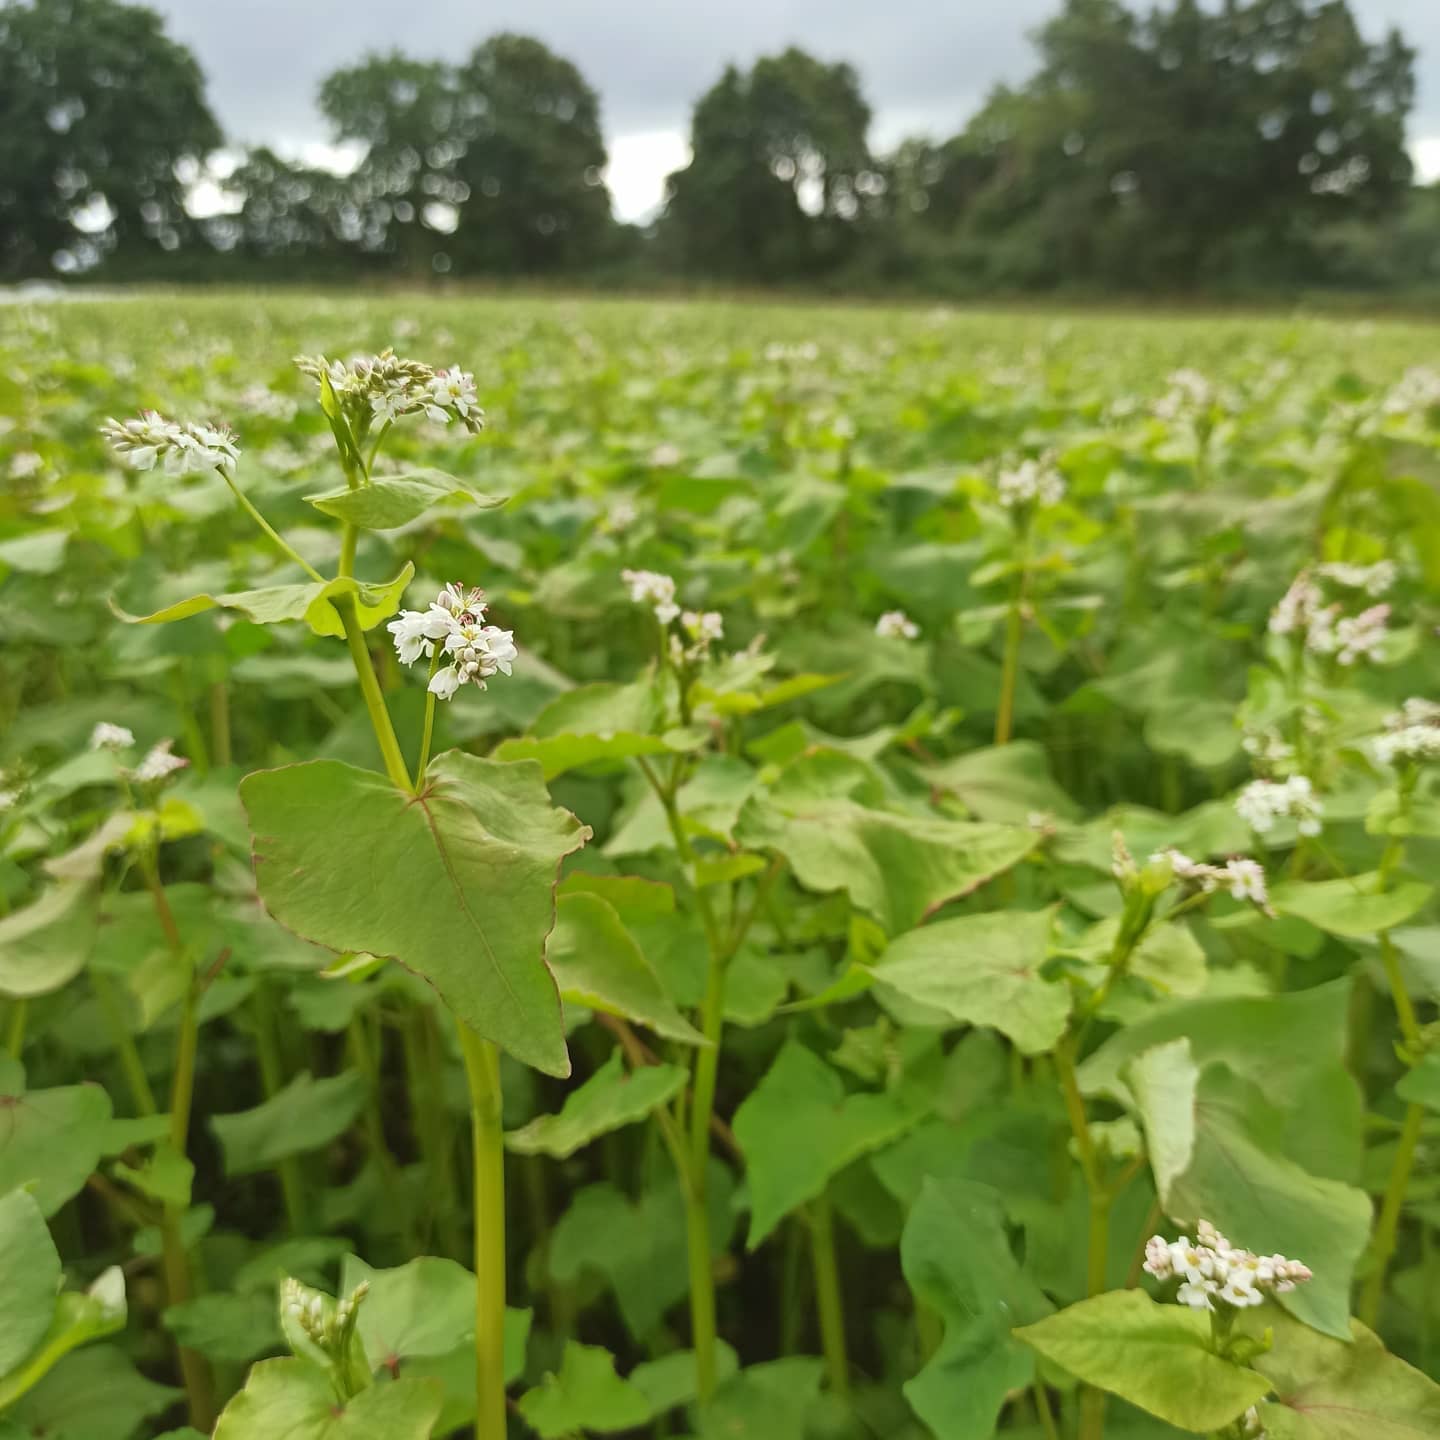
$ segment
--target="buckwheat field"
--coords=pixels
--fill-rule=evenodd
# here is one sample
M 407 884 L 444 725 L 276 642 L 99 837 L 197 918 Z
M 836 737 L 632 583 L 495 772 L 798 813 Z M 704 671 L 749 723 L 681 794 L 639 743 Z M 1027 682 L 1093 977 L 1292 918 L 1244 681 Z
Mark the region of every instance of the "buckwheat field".
M 728 1440 L 1160 1440 L 1416 1440 L 1440 1434 L 1440 411 L 1436 331 L 1394 323 L 363 295 L 146 295 L 0 308 L 0 1440 L 404 1440 L 611 1435 Z

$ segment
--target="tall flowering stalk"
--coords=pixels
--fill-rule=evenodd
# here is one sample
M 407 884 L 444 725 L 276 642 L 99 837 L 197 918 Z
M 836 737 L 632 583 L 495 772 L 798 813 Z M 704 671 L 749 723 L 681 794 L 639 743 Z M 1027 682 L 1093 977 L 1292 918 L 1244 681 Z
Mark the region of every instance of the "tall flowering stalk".
M 399 659 L 405 664 L 429 660 L 424 737 L 413 770 L 402 751 L 365 636 L 366 623 L 374 624 L 374 607 L 362 617 L 361 596 L 371 593 L 353 578 L 365 493 L 384 489 L 373 468 L 395 425 L 414 416 L 439 423 L 457 422 L 473 434 L 484 426 L 472 376 L 458 369 L 440 370 L 389 352 L 340 362 L 322 356 L 298 357 L 297 368 L 314 379 L 345 481 L 345 490 L 310 498 L 318 507 L 342 518 L 337 574 L 329 580 L 318 571 L 275 530 L 237 485 L 239 443 L 227 429 L 199 424 L 180 424 L 152 414 L 103 427 L 112 447 L 134 469 L 161 467 L 176 476 L 218 472 L 240 505 L 272 543 L 316 584 L 301 595 L 305 617 L 315 626 L 314 606 L 330 605 L 343 635 L 384 765 L 392 786 L 424 807 L 430 794 L 430 751 L 437 701 L 450 700 L 468 685 L 482 690 L 493 675 L 509 675 L 517 655 L 511 632 L 485 622 L 486 607 L 481 591 L 448 584 L 423 611 L 403 611 L 389 626 Z M 507 1424 L 503 1350 L 506 1251 L 499 1047 L 456 1017 L 473 1122 L 476 1440 L 504 1440 Z M 176 1097 L 171 1105 L 177 1145 L 187 1124 L 193 1071 L 192 1007 L 187 1007 L 181 1047 L 188 1034 L 192 1043 L 177 1063 Z M 295 1312 L 302 1329 L 331 1323 L 313 1303 Z M 363 1294 L 345 1302 L 345 1318 L 336 1332 L 342 1350 Z M 166 756 L 148 758 L 135 773 L 138 781 L 163 768 Z M 192 1417 L 207 1430 L 210 1417 L 192 1394 Z M 337 633 L 321 610 L 321 633 Z M 163 891 L 154 887 L 163 924 Z

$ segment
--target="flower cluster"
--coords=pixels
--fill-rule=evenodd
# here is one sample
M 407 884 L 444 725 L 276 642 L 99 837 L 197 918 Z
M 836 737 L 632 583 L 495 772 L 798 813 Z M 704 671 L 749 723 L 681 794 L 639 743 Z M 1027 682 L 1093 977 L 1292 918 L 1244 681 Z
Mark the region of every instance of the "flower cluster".
M 1235 900 L 1252 902 L 1263 910 L 1268 906 L 1268 893 L 1264 868 L 1259 862 L 1244 856 L 1231 856 L 1222 867 L 1192 860 L 1173 847 L 1151 855 L 1151 864 L 1168 862 L 1176 878 L 1196 885 L 1205 892 L 1214 892 L 1224 887 Z
M 1286 817 L 1296 819 L 1299 835 L 1314 836 L 1320 834 L 1322 826 L 1323 804 L 1315 794 L 1311 781 L 1303 775 L 1292 775 L 1284 781 L 1255 780 L 1246 785 L 1235 800 L 1236 813 L 1258 834 L 1263 835 L 1271 831 L 1279 818 Z
M 1322 590 L 1308 570 L 1300 572 L 1271 613 L 1267 628 L 1275 635 L 1303 635 L 1304 648 L 1318 655 L 1333 655 L 1342 666 L 1349 667 L 1361 659 L 1381 660 L 1390 610 L 1389 604 L 1376 604 L 1354 615 L 1343 615 L 1340 603 L 1328 603 Z M 1394 578 L 1394 568 L 1384 561 L 1372 567 L 1321 567 L 1320 573 L 1348 588 L 1363 588 L 1373 595 L 1384 590 L 1370 588 L 1379 584 L 1388 589 Z M 1331 573 L 1339 568 L 1341 576 Z
M 1419 763 L 1440 761 L 1440 704 L 1420 698 L 1412 698 L 1405 701 L 1401 710 L 1386 717 L 1386 732 L 1373 742 L 1374 753 L 1382 763 L 1393 765 L 1403 760 Z
M 1397 566 L 1389 560 L 1382 560 L 1370 565 L 1359 565 L 1343 562 L 1330 562 L 1319 564 L 1316 572 L 1323 577 L 1344 588 L 1363 591 L 1374 599 L 1384 595 L 1394 584 L 1398 574 Z
M 386 425 L 404 417 L 419 414 L 444 425 L 457 420 L 474 434 L 484 427 L 484 413 L 479 404 L 473 375 L 457 368 L 437 369 L 425 363 L 396 356 L 389 347 L 378 355 L 355 357 L 348 361 L 331 360 L 322 355 L 296 357 L 295 364 L 301 372 L 318 380 L 324 374 L 342 408 L 364 428 L 374 420 Z
M 135 744 L 134 733 L 125 727 L 102 721 L 96 724 L 91 733 L 88 746 L 92 750 L 108 749 L 115 750 L 129 748 Z
M 676 583 L 672 577 L 653 571 L 625 569 L 620 576 L 629 588 L 632 603 L 652 606 L 657 620 L 664 627 L 680 615 L 680 607 L 675 603 Z
M 235 435 L 225 427 L 190 422 L 180 423 L 168 420 L 153 411 L 145 411 L 139 417 L 120 421 L 110 419 L 101 428 L 101 433 L 116 453 L 133 469 L 146 472 L 161 463 L 166 473 L 176 476 L 203 473 L 216 468 L 228 476 L 235 473 L 239 452 Z
M 297 1280 L 286 1277 L 281 1288 L 281 1307 L 307 1337 L 322 1350 L 333 1355 L 342 1345 L 369 1290 L 369 1283 L 363 1281 L 346 1297 L 341 1298 L 331 1311 L 326 1303 L 328 1297 L 307 1287 Z
M 1154 413 L 1160 420 L 1173 421 L 1188 413 L 1208 411 L 1217 403 L 1218 397 L 1215 386 L 1204 374 L 1192 368 L 1181 368 L 1171 373 L 1166 379 L 1170 389 L 1154 406 Z
M 1217 1299 L 1237 1309 L 1261 1305 L 1269 1295 L 1284 1293 L 1311 1279 L 1312 1271 L 1302 1263 L 1279 1255 L 1261 1256 L 1234 1246 L 1205 1219 L 1197 1222 L 1197 1239 L 1192 1243 L 1187 1235 L 1172 1243 L 1157 1234 L 1146 1243 L 1144 1270 L 1159 1280 L 1182 1279 L 1175 1300 L 1196 1309 L 1213 1310 Z
M 1382 408 L 1386 414 L 1397 415 L 1422 414 L 1440 405 L 1440 372 L 1430 367 L 1418 366 L 1408 370 L 1383 399 Z
M 679 624 L 685 638 L 672 634 L 670 638 L 671 658 L 677 665 L 683 663 L 695 664 L 704 662 L 709 656 L 712 644 L 723 637 L 723 618 L 719 612 L 705 612 L 683 611 L 679 617 Z
M 519 653 L 513 643 L 513 632 L 484 623 L 486 605 L 480 588 L 464 589 L 456 583 L 448 583 L 425 611 L 404 610 L 386 627 L 394 638 L 398 659 L 408 666 L 422 657 L 432 659 L 438 650 L 447 663 L 436 669 L 426 688 L 440 699 L 449 699 L 467 682 L 485 690 L 487 679 L 499 672 L 509 676 Z
M 902 611 L 896 610 L 886 612 L 879 617 L 875 625 L 875 634 L 882 638 L 916 639 L 919 634 L 919 627 Z
M 175 742 L 170 738 L 157 743 L 146 754 L 137 766 L 124 772 L 129 781 L 140 784 L 152 784 L 162 782 L 175 773 L 189 765 L 189 760 L 171 754 Z
M 996 495 L 1001 506 L 1007 509 L 1016 509 L 1033 504 L 1042 508 L 1058 504 L 1064 497 L 1066 486 L 1062 475 L 1046 460 L 1026 459 L 1014 466 L 1000 470 L 996 480 Z

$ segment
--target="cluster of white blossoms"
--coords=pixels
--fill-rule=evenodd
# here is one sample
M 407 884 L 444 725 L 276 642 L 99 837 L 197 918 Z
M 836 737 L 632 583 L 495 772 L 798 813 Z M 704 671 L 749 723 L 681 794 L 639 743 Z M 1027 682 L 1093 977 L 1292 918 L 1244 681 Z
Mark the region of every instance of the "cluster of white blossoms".
M 1419 365 L 1408 370 L 1386 395 L 1381 405 L 1382 410 L 1389 415 L 1422 414 L 1440 405 L 1440 371 Z
M 1323 806 L 1308 777 L 1296 774 L 1282 781 L 1258 779 L 1247 784 L 1237 797 L 1235 803 L 1236 812 L 1256 834 L 1264 835 L 1271 831 L 1278 819 L 1287 817 L 1296 820 L 1299 835 L 1314 836 L 1321 833 Z
M 1159 1280 L 1181 1279 L 1176 1302 L 1196 1309 L 1214 1310 L 1216 1299 L 1238 1309 L 1261 1305 L 1269 1295 L 1287 1292 L 1313 1277 L 1308 1266 L 1280 1255 L 1262 1256 L 1234 1246 L 1207 1221 L 1199 1220 L 1195 1242 L 1185 1235 L 1173 1243 L 1156 1234 L 1146 1244 L 1144 1270 Z
M 135 744 L 134 733 L 125 727 L 102 721 L 97 723 L 91 733 L 89 740 L 89 749 L 94 750 L 106 749 L 115 750 L 129 748 Z
M 919 636 L 919 628 L 902 610 L 887 611 L 876 620 L 875 633 L 878 637 L 912 640 Z
M 483 623 L 486 607 L 481 588 L 464 589 L 455 582 L 447 585 L 425 611 L 403 610 L 387 627 L 393 637 L 399 660 L 408 666 L 421 658 L 432 659 L 438 651 L 446 663 L 433 673 L 426 688 L 440 699 L 449 700 L 464 684 L 473 684 L 484 691 L 487 679 L 499 672 L 509 676 L 518 653 L 513 641 L 513 632 Z
M 324 374 L 341 405 L 353 417 L 388 425 L 406 416 L 421 414 L 438 423 L 460 422 L 473 434 L 484 427 L 484 410 L 479 406 L 473 374 L 457 368 L 437 369 L 425 363 L 396 356 L 389 347 L 378 355 L 353 357 L 350 361 L 331 360 L 322 355 L 295 357 L 297 369 L 317 380 Z
M 240 452 L 235 435 L 227 427 L 188 422 L 182 423 L 171 421 L 152 411 L 145 411 L 138 417 L 120 421 L 110 419 L 101 428 L 101 433 L 119 457 L 137 471 L 151 471 L 159 462 L 168 474 L 179 476 L 218 470 L 233 477 Z
M 328 1352 L 344 1337 L 359 1307 L 369 1292 L 369 1283 L 361 1281 L 351 1293 L 337 1302 L 333 1311 L 327 1315 L 326 1296 L 305 1286 L 293 1278 L 287 1277 L 281 1285 L 281 1304 L 284 1311 L 317 1346 Z
M 1222 867 L 1195 861 L 1172 847 L 1151 855 L 1151 863 L 1169 863 L 1175 878 L 1194 884 L 1207 893 L 1225 888 L 1235 900 L 1252 902 L 1263 910 L 1268 906 L 1268 892 L 1264 867 L 1256 860 L 1241 856 L 1231 856 Z
M 1400 710 L 1386 717 L 1386 732 L 1373 741 L 1373 753 L 1382 763 L 1393 765 L 1401 761 L 1420 763 L 1440 761 L 1440 704 L 1421 698 L 1406 699 Z
M 186 768 L 190 762 L 171 753 L 174 743 L 174 739 L 167 739 L 159 742 L 148 751 L 137 766 L 124 772 L 128 779 L 138 784 L 148 784 L 161 782 L 180 770 Z
M 39 473 L 44 468 L 44 461 L 40 454 L 32 450 L 20 450 L 11 457 L 8 473 L 10 478 L 17 480 L 26 479 Z
M 1246 753 L 1258 762 L 1259 767 L 1274 775 L 1287 776 L 1295 766 L 1297 758 L 1295 746 L 1287 740 L 1272 726 L 1256 730 L 1248 730 L 1242 737 L 1241 744 Z
M 1219 396 L 1213 383 L 1202 373 L 1192 368 L 1181 368 L 1171 373 L 1166 379 L 1170 389 L 1154 404 L 1154 414 L 1160 419 L 1172 421 L 1192 412 L 1207 411 L 1217 403 Z
M 1058 504 L 1063 499 L 1066 489 L 1065 480 L 1049 461 L 1042 459 L 1024 459 L 1014 466 L 1001 469 L 996 477 L 996 496 L 1001 506 L 1007 509 L 1014 509 L 1033 504 L 1043 508 Z
M 708 660 L 712 644 L 723 637 L 723 618 L 719 612 L 711 611 L 705 612 L 683 611 L 679 617 L 679 626 L 684 638 L 675 634 L 670 635 L 670 652 L 672 661 L 677 664 L 685 663 L 696 664 Z
M 652 606 L 657 620 L 666 627 L 681 614 L 680 607 L 675 603 L 676 583 L 672 577 L 654 571 L 626 569 L 622 573 L 621 578 L 629 588 L 632 603 Z
M 1377 598 L 1388 592 L 1398 577 L 1398 569 L 1392 561 L 1382 560 L 1370 565 L 1358 565 L 1345 562 L 1328 562 L 1317 565 L 1317 574 L 1347 589 L 1362 590 L 1373 598 Z
M 1343 615 L 1340 603 L 1326 603 L 1326 596 L 1307 569 L 1298 574 L 1270 615 L 1268 629 L 1274 635 L 1303 635 L 1304 648 L 1317 655 L 1333 655 L 1342 666 L 1350 666 L 1362 659 L 1374 661 L 1382 658 L 1390 606 L 1382 602 L 1354 615 Z M 1378 578 L 1385 581 L 1385 589 L 1393 582 L 1394 572 L 1391 566 L 1388 573 L 1382 570 Z M 1353 567 L 1356 573 L 1375 571 L 1378 567 Z

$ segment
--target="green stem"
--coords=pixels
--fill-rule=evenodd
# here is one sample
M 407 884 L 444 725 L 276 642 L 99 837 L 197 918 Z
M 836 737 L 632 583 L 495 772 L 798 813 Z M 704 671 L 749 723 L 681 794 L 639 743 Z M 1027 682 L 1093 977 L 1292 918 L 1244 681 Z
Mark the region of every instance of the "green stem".
M 1098 1155 L 1089 1131 L 1084 1105 L 1075 1072 L 1074 1037 L 1067 1034 L 1055 1049 L 1054 1060 L 1067 1116 L 1072 1132 L 1089 1199 L 1089 1217 L 1087 1259 L 1087 1297 L 1101 1293 L 1105 1287 L 1111 1197 L 1103 1182 Z M 1079 1440 L 1101 1440 L 1104 1430 L 1105 1396 L 1103 1391 L 1088 1386 L 1081 1389 Z
M 219 471 L 238 502 L 260 528 L 280 549 L 290 559 L 315 581 L 323 583 L 326 579 L 296 552 L 270 524 L 239 488 L 232 477 L 224 470 Z
M 268 1102 L 284 1088 L 284 1067 L 280 1052 L 274 1002 L 269 981 L 263 976 L 258 977 L 251 999 L 250 1006 L 263 1094 Z M 303 1179 L 296 1156 L 291 1155 L 279 1161 L 277 1166 L 288 1226 L 292 1235 L 305 1234 L 307 1209 Z
M 1388 1267 L 1396 1251 L 1399 1222 L 1426 1112 L 1423 1106 L 1411 1103 L 1407 1108 L 1402 1131 L 1383 1198 L 1372 1247 L 1372 1267 L 1365 1283 L 1357 1313 L 1363 1323 L 1374 1329 L 1378 1319 Z
M 808 1216 L 817 1305 L 822 1343 L 831 1390 L 841 1397 L 849 1397 L 850 1383 L 842 1292 L 836 1256 L 832 1208 L 828 1195 L 823 1192 L 809 1207 Z
M 476 1278 L 476 1318 L 475 1337 L 477 1409 L 474 1434 L 477 1440 L 507 1440 L 507 1409 L 504 1376 L 504 1328 L 506 1295 L 504 1157 L 498 1048 L 457 1021 L 469 1092 L 473 1147 L 474 1201 L 474 1267 Z
M 419 758 L 416 769 L 416 788 L 418 792 L 423 786 L 431 751 L 436 703 L 436 695 L 427 687 L 423 731 Z M 429 679 L 433 680 L 440 666 L 444 654 L 438 642 L 432 655 L 429 670 Z
M 1013 584 L 1007 614 L 1000 692 L 997 707 L 994 740 L 996 746 L 1008 744 L 1012 736 L 1015 693 L 1018 677 L 1019 653 L 1023 637 L 1023 605 L 1028 576 L 1029 548 L 1029 530 L 1027 522 L 1021 533 L 1021 560 Z
M 352 524 L 346 524 L 342 531 L 342 541 L 337 573 L 339 577 L 353 577 L 358 536 L 358 528 Z
M 414 791 L 410 778 L 359 622 L 357 609 L 353 597 L 341 597 L 335 602 L 345 630 L 345 636 L 386 771 L 393 783 L 408 791 Z
M 149 1116 L 158 1114 L 158 1107 L 130 1027 L 127 1023 L 110 977 L 92 967 L 89 971 L 90 982 L 105 1020 L 136 1110 L 140 1115 Z
M 24 996 L 15 998 L 12 1002 L 6 1038 L 6 1052 L 13 1059 L 18 1060 L 22 1057 L 28 1011 L 28 999 Z
M 1388 931 L 1382 931 L 1379 935 L 1381 957 L 1392 996 L 1402 1037 L 1412 1056 L 1417 1057 L 1423 1048 L 1423 1038 L 1413 1002 L 1394 946 Z
M 1060 1434 L 1052 1407 L 1048 1390 L 1042 1381 L 1037 1377 L 1032 1386 L 1037 1411 L 1046 1440 L 1060 1440 Z

